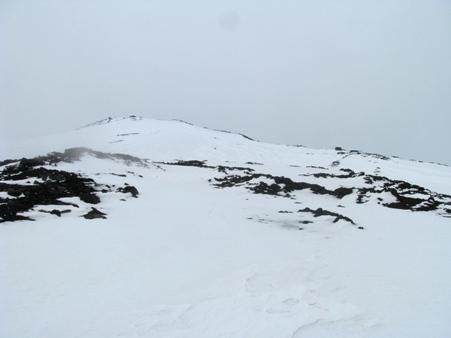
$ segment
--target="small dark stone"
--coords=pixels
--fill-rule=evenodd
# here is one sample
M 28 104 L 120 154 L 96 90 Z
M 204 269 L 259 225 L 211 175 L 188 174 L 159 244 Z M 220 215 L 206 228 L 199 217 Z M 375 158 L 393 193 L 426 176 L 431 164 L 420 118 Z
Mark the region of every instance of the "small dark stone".
M 127 177 L 127 175 L 126 174 L 122 174 L 110 173 L 112 175 L 120 177 Z
M 133 194 L 131 195 L 136 198 L 138 197 L 139 193 L 136 187 L 129 185 L 124 186 L 126 187 L 121 187 L 117 189 L 118 192 L 127 193 Z
M 57 215 L 55 216 L 61 217 L 61 211 L 60 211 L 56 209 L 52 209 L 54 210 L 50 211 L 50 214 Z
M 93 207 L 91 207 L 91 210 L 86 214 L 82 216 L 86 219 L 98 219 L 98 218 L 102 219 L 106 219 L 106 214 Z

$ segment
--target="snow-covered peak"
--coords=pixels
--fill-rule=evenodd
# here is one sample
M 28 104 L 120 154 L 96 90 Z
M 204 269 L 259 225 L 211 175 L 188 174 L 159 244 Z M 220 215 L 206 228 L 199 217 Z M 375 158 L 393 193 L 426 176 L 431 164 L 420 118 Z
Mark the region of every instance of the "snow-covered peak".
M 293 166 L 344 169 L 350 168 L 355 171 L 369 172 L 395 179 L 407 180 L 440 192 L 451 193 L 451 173 L 449 167 L 428 163 L 423 163 L 356 151 L 350 151 L 339 148 L 331 149 L 318 149 L 272 144 L 254 141 L 244 135 L 201 127 L 179 120 L 159 120 L 130 115 L 123 117 L 107 118 L 90 124 L 82 128 L 63 133 L 37 138 L 9 147 L 4 154 L 0 154 L 2 158 L 14 158 L 38 156 L 53 151 L 63 151 L 68 148 L 83 147 L 110 153 L 122 153 L 157 161 L 190 160 L 204 160 L 217 165 L 227 163 L 241 166 L 247 162 L 261 163 L 278 167 Z M 425 172 L 432 173 L 424 176 Z
M 85 128 L 95 126 L 103 125 L 116 122 L 120 122 L 126 120 L 135 121 L 139 121 L 143 119 L 143 117 L 135 115 L 128 115 L 130 116 L 116 117 L 109 117 L 90 123 L 81 127 L 81 128 Z
M 32 139 L 24 142 L 7 150 L 3 157 L 34 156 L 51 151 L 62 151 L 67 148 L 83 146 L 103 151 L 127 153 L 142 157 L 158 159 L 172 159 L 188 157 L 202 157 L 206 159 L 214 157 L 217 150 L 227 156 L 227 153 L 241 151 L 244 146 L 252 141 L 248 138 L 242 135 L 227 132 L 211 130 L 203 127 L 199 127 L 180 120 L 159 120 L 139 117 L 134 115 L 123 117 L 110 117 L 67 132 Z M 218 145 L 221 149 L 217 149 Z

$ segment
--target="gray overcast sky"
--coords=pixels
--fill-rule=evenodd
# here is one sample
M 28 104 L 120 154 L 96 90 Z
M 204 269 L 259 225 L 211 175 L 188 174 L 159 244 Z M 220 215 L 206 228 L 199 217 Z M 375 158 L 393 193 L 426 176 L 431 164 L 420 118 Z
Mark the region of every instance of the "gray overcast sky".
M 200 125 L 242 132 L 264 141 L 322 147 L 341 146 L 414 158 L 451 163 L 451 0 L 273 0 L 194 0 L 188 1 L 166 0 L 0 0 L 0 106 L 1 140 L 8 140 L 70 129 L 110 115 L 138 114 L 161 119 L 184 119 Z

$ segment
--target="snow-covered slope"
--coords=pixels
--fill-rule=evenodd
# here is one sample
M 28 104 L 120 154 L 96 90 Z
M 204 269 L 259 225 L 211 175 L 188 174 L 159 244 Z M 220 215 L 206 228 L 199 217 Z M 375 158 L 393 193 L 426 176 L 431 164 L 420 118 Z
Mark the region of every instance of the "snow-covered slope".
M 174 120 L 169 121 L 148 119 L 133 116 L 120 118 L 108 118 L 69 132 L 28 140 L 20 144 L 12 145 L 0 152 L 1 158 L 16 158 L 42 155 L 52 151 L 60 151 L 73 147 L 86 147 L 101 151 L 116 153 L 124 153 L 157 161 L 204 159 L 212 163 L 222 164 L 228 161 L 235 163 L 256 162 L 274 166 L 281 166 L 283 171 L 289 165 L 330 167 L 333 162 L 338 162 L 338 168 L 351 168 L 355 171 L 364 171 L 368 173 L 375 173 L 395 179 L 406 180 L 445 193 L 451 193 L 451 171 L 449 167 L 437 164 L 403 160 L 393 157 L 389 161 L 385 161 L 383 156 L 347 151 L 320 149 L 313 149 L 297 146 L 277 145 L 253 141 L 243 135 L 217 131 L 191 125 L 185 122 Z
M 162 121 L 128 117 L 104 120 L 70 132 L 33 140 L 4 150 L 1 159 L 39 156 L 56 150 L 60 153 L 27 161 L 12 160 L 1 163 L 0 204 L 4 222 L 0 224 L 0 338 L 42 337 L 269 337 L 451 337 L 451 197 L 451 167 L 347 150 L 320 150 L 294 146 L 273 145 L 254 141 L 242 135 L 206 129 L 178 121 Z M 84 219 L 93 208 L 102 213 L 99 219 Z M 12 221 L 14 215 L 35 220 Z

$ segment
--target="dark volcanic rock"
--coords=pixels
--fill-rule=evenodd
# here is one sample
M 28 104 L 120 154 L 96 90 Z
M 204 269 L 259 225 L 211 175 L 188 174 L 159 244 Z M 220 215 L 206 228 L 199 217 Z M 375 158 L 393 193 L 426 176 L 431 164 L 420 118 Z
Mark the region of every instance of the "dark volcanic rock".
M 329 216 L 335 217 L 334 221 L 332 222 L 335 223 L 339 221 L 339 220 L 343 220 L 350 223 L 354 225 L 356 225 L 356 224 L 353 220 L 346 216 L 320 208 L 316 209 L 316 210 L 306 207 L 306 208 L 298 210 L 298 212 L 305 212 L 312 213 L 314 217 Z
M 160 163 L 167 165 L 193 166 L 195 167 L 215 169 L 226 175 L 222 177 L 216 177 L 209 180 L 215 187 L 222 188 L 243 186 L 247 189 L 257 194 L 263 194 L 293 198 L 291 193 L 295 191 L 308 190 L 315 194 L 333 196 L 339 199 L 354 194 L 356 198 L 356 203 L 367 203 L 374 194 L 378 199 L 380 204 L 386 207 L 415 211 L 422 211 L 441 210 L 445 211 L 445 207 L 451 200 L 451 196 L 436 193 L 422 187 L 398 180 L 392 180 L 386 177 L 377 175 L 370 175 L 363 172 L 355 172 L 351 169 L 343 168 L 338 169 L 343 173 L 335 174 L 322 172 L 309 174 L 301 176 L 312 176 L 316 178 L 329 178 L 340 179 L 361 178 L 367 186 L 360 187 L 348 186 L 342 186 L 333 190 L 328 189 L 320 184 L 295 181 L 286 177 L 257 173 L 251 168 L 207 165 L 205 161 L 193 160 L 189 161 L 183 161 Z M 391 158 L 382 155 L 351 150 L 347 156 L 354 154 L 386 160 Z M 384 203 L 384 199 L 377 195 L 382 193 L 389 193 L 397 201 Z M 310 168 L 326 170 L 329 168 L 314 166 L 306 166 Z M 238 174 L 228 174 L 229 170 L 243 171 Z M 334 167 L 340 165 L 340 161 L 335 161 L 330 165 Z M 423 193 L 424 198 L 412 196 Z M 379 173 L 378 169 L 375 173 Z
M 155 162 L 159 164 L 178 166 L 187 166 L 203 168 L 216 169 L 220 172 L 228 174 L 226 173 L 229 171 L 234 171 L 232 170 L 242 171 L 248 173 L 248 174 L 254 171 L 254 169 L 246 167 L 232 166 L 228 166 L 220 165 L 216 166 L 208 165 L 205 160 L 199 161 L 201 160 L 179 160 L 175 162 Z
M 284 195 L 289 197 L 291 192 L 309 189 L 313 194 L 330 195 L 340 199 L 347 195 L 352 194 L 353 188 L 340 187 L 334 190 L 330 190 L 318 184 L 303 182 L 296 182 L 284 176 L 274 176 L 267 174 L 259 174 L 255 174 L 239 176 L 241 175 L 231 175 L 220 178 L 215 178 L 216 182 L 215 186 L 221 188 L 237 186 L 248 182 L 252 180 L 265 178 L 275 181 L 271 184 L 261 181 L 253 185 L 249 185 L 247 188 L 257 194 Z
M 438 210 L 448 203 L 447 201 L 451 201 L 451 196 L 436 193 L 425 188 L 402 180 L 393 180 L 383 176 L 377 175 L 370 175 L 363 172 L 355 172 L 350 169 L 339 169 L 345 174 L 315 173 L 303 176 L 312 176 L 316 178 L 334 178 L 343 179 L 361 177 L 369 187 L 353 187 L 352 189 L 357 192 L 357 197 L 356 202 L 360 204 L 365 203 L 369 200 L 372 195 L 377 195 L 383 193 L 388 193 L 397 200 L 393 202 L 381 203 L 383 206 L 391 208 L 415 211 L 427 211 Z M 378 202 L 384 202 L 383 198 L 377 196 Z
M 228 171 L 234 171 L 232 170 L 242 171 L 248 174 L 254 172 L 254 169 L 245 167 L 240 167 L 234 166 L 236 167 L 230 166 L 225 166 L 219 165 L 217 168 L 218 172 L 221 172 L 227 174 Z
M 59 198 L 68 197 L 79 197 L 82 201 L 92 204 L 98 204 L 100 200 L 96 193 L 96 182 L 89 178 L 83 177 L 79 174 L 58 170 L 52 170 L 40 167 L 35 169 L 34 165 L 39 165 L 40 161 L 21 160 L 19 164 L 8 167 L 0 173 L 0 180 L 10 180 L 14 181 L 32 178 L 38 178 L 43 181 L 34 180 L 34 184 L 12 184 L 0 183 L 0 191 L 7 192 L 12 198 L 4 198 L 0 199 L 0 222 L 5 221 L 13 221 L 22 219 L 18 214 L 32 209 L 37 205 L 71 205 L 71 203 L 66 203 L 59 200 Z
M 125 193 L 130 193 L 133 197 L 137 198 L 139 194 L 139 192 L 136 187 L 129 185 L 124 186 L 126 187 L 121 187 L 117 189 L 118 192 Z
M 48 169 L 43 166 L 53 166 L 61 162 L 72 162 L 77 161 L 84 155 L 89 155 L 97 158 L 124 162 L 127 165 L 132 164 L 147 167 L 149 161 L 125 154 L 113 154 L 100 152 L 85 148 L 71 148 L 61 152 L 54 152 L 47 155 L 28 159 L 24 158 L 17 160 L 5 160 L 0 162 L 3 168 L 0 172 L 0 192 L 6 192 L 10 198 L 0 198 L 0 222 L 22 220 L 33 220 L 20 214 L 32 210 L 37 205 L 70 205 L 78 208 L 77 204 L 63 202 L 58 199 L 66 197 L 78 197 L 82 201 L 89 204 L 100 204 L 99 192 L 110 192 L 113 188 L 107 185 L 103 187 L 90 178 L 85 177 L 79 174 L 62 170 Z M 125 186 L 120 192 L 131 193 L 134 198 L 138 196 L 138 190 L 132 186 Z M 59 216 L 71 210 L 55 210 L 50 211 L 38 210 Z M 15 181 L 19 183 L 5 183 L 1 181 Z M 123 177 L 126 175 L 111 173 L 115 175 Z M 25 180 L 28 184 L 22 184 L 21 180 Z
M 106 219 L 106 214 L 93 207 L 92 207 L 90 211 L 86 214 L 81 217 L 84 217 L 86 219 Z
M 46 155 L 28 159 L 22 158 L 20 165 L 26 167 L 32 167 L 40 165 L 53 165 L 62 162 L 66 162 L 71 163 L 79 160 L 84 155 L 89 155 L 100 159 L 119 160 L 128 165 L 133 164 L 145 167 L 148 167 L 148 161 L 143 159 L 126 154 L 114 153 L 106 153 L 92 150 L 88 148 L 80 147 L 76 148 L 71 148 L 67 149 L 63 152 L 53 152 Z M 5 160 L 0 163 L 10 163 L 20 161 L 18 160 Z
M 341 169 L 339 170 L 345 173 L 340 175 L 335 174 L 325 173 L 321 173 L 305 174 L 301 176 L 312 176 L 316 178 L 337 178 L 342 179 L 358 177 L 365 176 L 365 172 L 360 172 L 356 173 L 350 169 Z
M 65 213 L 69 213 L 72 211 L 68 209 L 62 210 L 52 209 L 54 210 L 49 211 L 43 210 L 39 210 L 39 212 L 52 214 L 57 216 L 60 217 L 61 217 L 61 215 Z
M 210 166 L 206 164 L 206 161 L 194 160 L 178 160 L 180 161 L 172 162 L 159 162 L 159 164 L 171 165 L 180 166 L 188 166 L 206 168 L 215 168 L 214 166 Z
M 445 205 L 451 201 L 451 196 L 434 192 L 418 185 L 412 184 L 408 182 L 400 180 L 393 180 L 383 176 L 365 175 L 364 178 L 366 184 L 373 186 L 369 187 L 362 187 L 357 189 L 357 203 L 365 203 L 372 194 L 376 194 L 387 193 L 394 197 L 396 201 L 394 202 L 383 203 L 384 207 L 415 211 L 430 211 L 437 210 L 441 208 L 443 209 Z M 378 197 L 378 199 L 381 203 L 384 200 Z
M 110 173 L 111 175 L 121 177 L 127 177 L 127 175 L 126 174 L 122 174 Z

